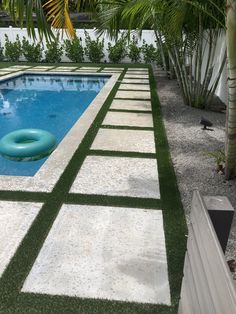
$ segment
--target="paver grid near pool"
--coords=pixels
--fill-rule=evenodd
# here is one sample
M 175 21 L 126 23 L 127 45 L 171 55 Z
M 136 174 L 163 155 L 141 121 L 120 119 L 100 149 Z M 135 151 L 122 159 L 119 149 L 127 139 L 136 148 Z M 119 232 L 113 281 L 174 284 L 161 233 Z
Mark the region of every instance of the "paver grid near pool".
M 21 309 L 43 313 L 140 313 L 175 313 L 177 309 L 185 244 L 184 232 L 186 227 L 181 204 L 161 119 L 160 110 L 154 86 L 155 82 L 149 68 L 105 67 L 38 66 L 30 69 L 13 66 L 7 69 L 9 73 L 22 70 L 46 72 L 119 73 L 119 78 L 84 138 L 51 192 L 34 192 L 5 190 L 0 192 L 0 225 L 4 226 L 0 235 L 0 302 L 0 313 L 4 313 L 4 309 L 14 313 Z M 177 254 L 174 249 L 178 244 Z M 170 180 L 165 180 L 166 175 Z

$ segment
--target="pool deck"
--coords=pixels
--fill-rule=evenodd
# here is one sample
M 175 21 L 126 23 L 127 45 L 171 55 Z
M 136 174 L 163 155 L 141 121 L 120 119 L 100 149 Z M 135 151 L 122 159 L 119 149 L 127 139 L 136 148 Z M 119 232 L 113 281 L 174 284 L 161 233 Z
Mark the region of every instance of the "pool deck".
M 171 261 L 172 253 L 165 249 L 170 247 L 170 238 L 167 218 L 170 205 L 169 193 L 178 198 L 175 181 L 166 185 L 163 180 L 164 171 L 169 172 L 173 179 L 171 162 L 163 159 L 166 153 L 162 148 L 165 139 L 161 138 L 162 127 L 156 109 L 153 105 L 151 88 L 149 80 L 150 68 L 99 67 L 39 66 L 28 68 L 20 66 L 13 66 L 5 69 L 0 69 L 0 74 L 4 78 L 23 73 L 86 73 L 112 74 L 111 78 L 87 110 L 71 130 L 35 177 L 0 177 L 0 225 L 5 226 L 0 235 L 0 299 L 9 310 L 9 302 L 14 302 L 15 298 L 24 305 L 24 309 L 37 310 L 37 300 L 44 296 L 46 304 L 52 302 L 46 297 L 56 298 L 53 304 L 57 303 L 59 297 L 69 297 L 82 306 L 85 299 L 96 299 L 128 302 L 141 304 L 140 312 L 130 311 L 124 313 L 148 313 L 155 309 L 165 309 L 168 314 L 176 304 L 173 286 L 173 277 L 182 275 L 173 273 L 173 266 Z M 176 234 L 175 245 L 185 236 L 182 234 L 184 221 L 181 205 L 176 201 L 176 218 L 181 226 L 172 231 L 172 237 Z M 119 304 L 108 304 L 107 310 L 99 310 L 94 313 L 118 313 Z M 179 257 L 181 265 L 183 258 L 183 248 Z M 32 308 L 25 305 L 31 299 Z M 149 309 L 148 304 L 156 307 Z M 83 313 L 93 313 L 88 310 Z

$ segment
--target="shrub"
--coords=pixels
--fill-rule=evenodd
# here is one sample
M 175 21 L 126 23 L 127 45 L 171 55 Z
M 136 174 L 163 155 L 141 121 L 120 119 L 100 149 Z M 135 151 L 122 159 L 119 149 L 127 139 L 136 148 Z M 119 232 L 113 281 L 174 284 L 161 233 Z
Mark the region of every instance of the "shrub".
M 21 43 L 19 39 L 19 37 L 17 34 L 15 42 L 11 42 L 6 34 L 5 35 L 5 56 L 7 60 L 12 62 L 19 61 L 22 51 Z
M 136 63 L 140 61 L 141 57 L 140 55 L 141 53 L 142 48 L 140 47 L 138 47 L 138 40 L 133 36 L 131 41 L 128 47 L 129 48 L 128 57 L 130 58 L 131 62 L 135 62 Z
M 4 52 L 3 54 L 4 49 L 1 45 L 0 43 L 0 61 L 3 61 L 4 59 Z
M 71 61 L 76 62 L 78 63 L 83 61 L 84 59 L 84 51 L 79 38 L 77 37 L 76 37 L 72 39 L 74 40 L 65 40 L 64 45 L 65 49 L 65 53 L 66 55 Z
M 42 48 L 39 42 L 37 45 L 36 43 L 32 43 L 32 44 L 24 37 L 23 36 L 22 45 L 22 52 L 27 61 L 32 62 L 38 62 L 41 60 L 42 56 Z
M 155 61 L 156 61 L 157 57 L 157 50 L 153 45 L 153 44 L 148 45 L 145 41 L 144 39 L 143 44 L 141 49 L 142 49 L 143 58 L 145 63 L 151 63 Z
M 51 42 L 48 42 L 46 45 L 47 50 L 45 52 L 45 61 L 49 63 L 59 63 L 63 54 L 63 48 L 64 47 L 60 46 L 59 40 L 58 38 Z
M 92 63 L 99 63 L 104 56 L 104 51 L 103 53 L 104 45 L 104 39 L 101 41 L 100 42 L 98 37 L 96 40 L 92 40 L 88 33 L 88 32 L 85 31 L 85 40 L 86 46 L 84 50 L 86 55 Z
M 123 37 L 116 41 L 116 42 L 114 46 L 113 47 L 111 43 L 108 43 L 108 50 L 107 48 L 109 60 L 113 63 L 118 63 L 125 57 L 127 53 L 126 52 L 126 39 L 123 38 Z

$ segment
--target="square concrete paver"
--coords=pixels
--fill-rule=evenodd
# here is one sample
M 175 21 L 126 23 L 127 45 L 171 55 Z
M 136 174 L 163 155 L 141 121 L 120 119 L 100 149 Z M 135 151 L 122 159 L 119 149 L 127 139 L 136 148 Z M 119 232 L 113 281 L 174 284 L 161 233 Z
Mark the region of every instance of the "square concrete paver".
M 150 91 L 150 87 L 149 85 L 135 84 L 124 84 L 123 81 L 121 85 L 120 83 L 119 90 L 126 90 L 141 91 Z
M 83 70 L 98 70 L 96 71 L 100 70 L 101 67 L 82 67 L 78 69 Z
M 144 75 L 148 75 L 148 70 L 147 72 L 143 71 L 128 71 L 127 70 L 126 75 L 132 74 L 130 75 L 139 75 L 143 76 Z
M 75 70 L 75 72 L 88 73 L 97 73 L 98 71 L 99 70 L 93 69 L 87 69 L 89 70 L 83 69 L 77 69 L 79 70 Z
M 119 112 L 108 112 L 103 122 L 103 125 L 127 126 L 142 127 L 153 127 L 153 123 L 152 114 L 146 113 L 139 113 Z
M 162 212 L 157 210 L 79 205 L 63 205 L 36 260 L 36 261 L 23 286 L 22 291 L 55 295 L 65 295 L 86 298 L 94 298 L 158 304 L 170 305 L 170 292 L 168 279 L 166 254 Z
M 22 69 L 26 69 L 32 67 L 32 66 L 16 65 L 15 66 L 11 66 L 10 68 L 14 68 L 19 69 L 17 68 Z
M 104 70 L 106 70 L 111 71 L 109 70 L 114 71 L 122 71 L 125 69 L 122 67 L 105 67 Z
M 39 211 L 42 205 L 38 203 L 18 202 L 4 201 L 0 201 L 0 257 L 0 276 L 1 276 L 17 249 L 23 238 L 26 234 Z
M 147 100 L 151 99 L 151 95 L 149 91 L 139 91 L 137 86 L 137 90 L 131 91 L 122 91 L 118 90 L 115 96 L 115 98 L 130 99 L 147 99 Z
M 152 110 L 151 106 L 151 102 L 147 100 L 132 100 L 118 99 L 114 99 L 111 104 L 110 109 L 129 110 L 146 111 L 150 111 Z
M 91 194 L 104 195 L 123 196 L 160 199 L 158 172 L 156 159 L 123 157 L 97 156 L 88 156 L 85 160 L 72 186 L 71 191 L 73 193 Z
M 131 152 L 155 153 L 155 148 L 154 135 L 153 131 L 128 130 L 106 129 L 101 128 L 98 133 L 92 145 L 91 149 L 100 150 L 120 151 Z

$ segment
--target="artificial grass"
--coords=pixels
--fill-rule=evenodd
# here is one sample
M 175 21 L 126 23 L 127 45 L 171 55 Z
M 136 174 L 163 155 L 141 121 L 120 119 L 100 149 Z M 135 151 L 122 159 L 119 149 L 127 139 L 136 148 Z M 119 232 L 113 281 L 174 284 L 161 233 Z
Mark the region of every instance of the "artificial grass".
M 87 155 L 99 155 L 106 154 L 110 156 L 124 156 L 122 152 L 105 152 L 89 150 L 116 93 L 125 72 L 123 71 L 92 125 L 51 193 L 44 193 L 0 191 L 0 200 L 10 200 L 44 202 L 43 206 L 17 251 L 0 279 L 0 313 L 82 313 L 86 314 L 99 313 L 126 314 L 139 313 L 177 313 L 178 302 L 179 298 L 186 241 L 185 235 L 187 231 L 181 202 L 174 171 L 171 161 L 165 132 L 161 116 L 160 104 L 156 92 L 156 85 L 151 68 L 149 66 L 155 139 L 158 154 L 124 153 L 128 156 L 151 158 L 157 157 L 161 195 L 161 200 L 126 197 L 93 195 L 69 194 L 70 188 Z M 172 306 L 133 303 L 92 299 L 85 299 L 63 296 L 53 296 L 19 292 L 40 250 L 63 203 L 131 207 L 157 209 L 162 209 L 164 221 L 166 243 L 167 249 L 168 269 L 171 292 Z M 106 128 L 154 130 L 151 128 L 123 127 L 101 126 Z M 115 65 L 119 67 L 139 67 L 136 65 Z M 115 66 L 107 63 L 105 66 Z M 93 66 L 95 64 L 87 64 Z

